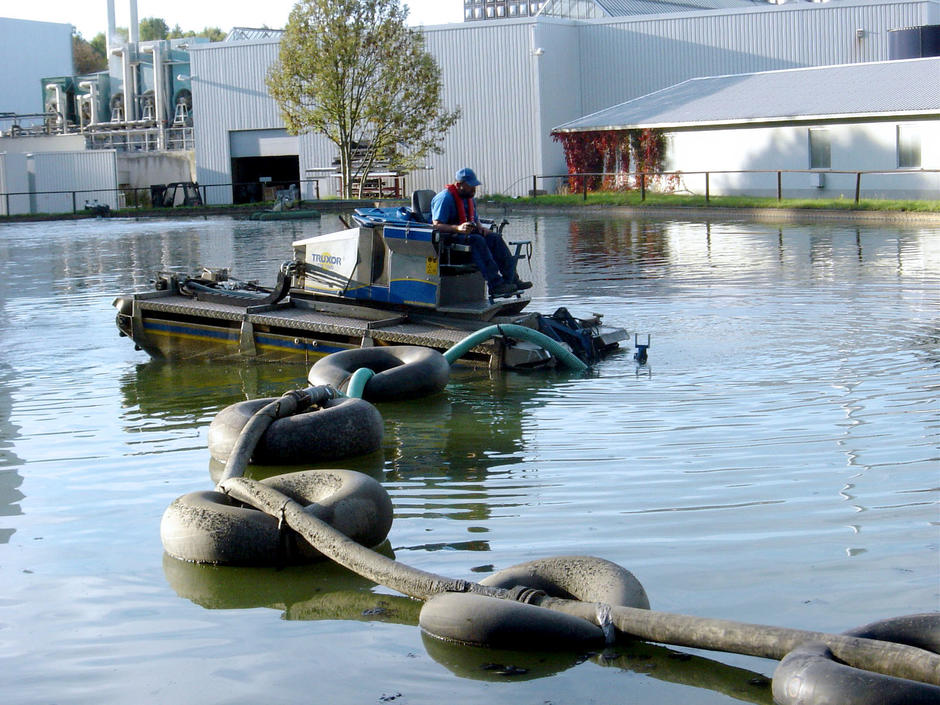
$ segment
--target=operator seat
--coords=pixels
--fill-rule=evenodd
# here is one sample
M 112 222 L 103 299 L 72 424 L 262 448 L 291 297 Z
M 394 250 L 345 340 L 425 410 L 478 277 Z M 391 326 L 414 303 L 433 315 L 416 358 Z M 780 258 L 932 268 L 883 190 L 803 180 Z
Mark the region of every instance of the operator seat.
M 435 195 L 435 191 L 428 189 L 423 189 L 419 190 L 415 190 L 412 194 L 411 210 L 415 218 L 420 222 L 429 224 L 432 222 L 431 213 L 431 204 L 432 200 Z

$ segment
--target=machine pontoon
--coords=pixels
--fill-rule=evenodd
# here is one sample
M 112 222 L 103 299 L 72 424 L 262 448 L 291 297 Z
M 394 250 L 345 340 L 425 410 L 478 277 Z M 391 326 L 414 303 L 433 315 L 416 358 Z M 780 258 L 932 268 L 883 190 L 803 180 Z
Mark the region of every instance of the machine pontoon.
M 588 364 L 617 348 L 627 334 L 623 329 L 603 325 L 599 314 L 577 319 L 562 308 L 549 315 L 524 311 L 531 299 L 520 290 L 498 300 L 487 296 L 484 278 L 470 262 L 467 247 L 446 244 L 422 214 L 421 204 L 430 192 L 417 192 L 412 209 L 359 209 L 354 216 L 354 227 L 294 242 L 294 259 L 283 264 L 273 289 L 231 279 L 227 270 L 206 269 L 194 276 L 158 273 L 153 291 L 116 297 L 118 330 L 154 358 L 252 358 L 275 361 L 311 360 L 339 350 L 377 345 L 417 345 L 446 351 L 472 333 L 491 325 L 514 324 L 537 330 L 564 344 Z M 461 363 L 498 368 L 520 368 L 554 365 L 554 356 L 538 344 L 498 335 L 473 347 L 461 358 Z M 532 253 L 530 242 L 510 242 L 517 260 Z

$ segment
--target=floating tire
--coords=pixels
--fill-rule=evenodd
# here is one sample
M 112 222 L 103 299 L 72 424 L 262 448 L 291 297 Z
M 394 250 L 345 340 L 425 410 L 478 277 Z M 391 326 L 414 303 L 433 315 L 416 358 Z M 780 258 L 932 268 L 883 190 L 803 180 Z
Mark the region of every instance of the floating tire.
M 858 669 L 837 661 L 825 644 L 814 642 L 804 644 L 790 652 L 780 662 L 773 675 L 772 686 L 774 701 L 779 705 L 917 705 L 940 705 L 940 687 L 933 685 Z M 940 654 L 940 614 L 924 614 L 888 619 L 851 630 L 846 635 L 905 644 Z
M 434 597 L 426 602 L 419 615 L 419 625 L 426 634 L 448 641 L 496 648 L 549 650 L 573 648 L 604 642 L 605 634 L 601 628 L 581 618 L 529 604 L 470 593 L 446 593 Z M 554 597 L 649 609 L 649 600 L 643 587 L 630 572 L 611 562 L 599 558 L 579 556 L 567 556 L 530 561 L 498 572 L 480 582 L 484 585 L 509 589 L 520 586 L 541 590 Z
M 641 584 L 630 571 L 608 560 L 589 556 L 562 556 L 530 561 L 504 569 L 482 580 L 481 584 L 492 587 L 508 588 L 523 586 L 541 590 L 554 597 L 646 609 L 650 608 L 649 598 Z
M 279 520 L 259 510 L 243 505 L 225 494 L 213 491 L 201 491 L 180 496 L 165 510 L 161 523 L 161 537 L 166 553 L 177 559 L 198 563 L 257 566 L 304 563 L 322 559 L 322 555 L 288 527 L 279 527 Z M 280 475 L 262 480 L 303 505 L 304 511 L 326 522 L 358 543 L 370 547 L 380 544 L 387 536 L 392 524 L 393 508 L 388 494 L 379 482 L 368 476 L 354 471 L 337 469 L 307 471 Z
M 361 399 L 340 398 L 327 401 L 318 409 L 275 420 L 266 431 L 255 448 L 251 459 L 252 463 L 265 465 L 296 464 L 336 460 L 368 454 L 380 449 L 384 428 L 382 417 L 375 407 Z M 226 462 L 242 430 L 255 413 L 277 398 L 264 398 L 235 403 L 220 411 L 209 425 L 208 445 L 211 456 L 218 461 Z
M 450 366 L 445 357 L 436 350 L 414 346 L 380 346 L 341 351 L 322 358 L 313 365 L 307 378 L 312 386 L 327 385 L 345 391 L 350 378 L 358 369 L 367 368 L 376 374 L 366 382 L 362 395 L 363 399 L 373 402 L 408 400 L 432 395 L 443 390 L 449 379 Z

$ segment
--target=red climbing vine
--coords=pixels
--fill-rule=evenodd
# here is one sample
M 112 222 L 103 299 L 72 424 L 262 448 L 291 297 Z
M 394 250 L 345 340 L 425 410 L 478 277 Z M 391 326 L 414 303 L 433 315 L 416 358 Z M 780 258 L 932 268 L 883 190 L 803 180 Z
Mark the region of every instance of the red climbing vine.
M 565 156 L 569 176 L 568 187 L 573 192 L 588 190 L 627 190 L 631 185 L 628 174 L 635 173 L 632 183 L 633 188 L 639 188 L 640 172 L 647 174 L 646 181 L 647 186 L 660 182 L 666 155 L 666 138 L 661 130 L 648 128 L 639 130 L 603 130 L 584 132 L 556 132 L 552 134 L 553 140 L 561 143 Z M 665 178 L 666 189 L 672 190 L 678 182 L 678 175 L 671 175 Z

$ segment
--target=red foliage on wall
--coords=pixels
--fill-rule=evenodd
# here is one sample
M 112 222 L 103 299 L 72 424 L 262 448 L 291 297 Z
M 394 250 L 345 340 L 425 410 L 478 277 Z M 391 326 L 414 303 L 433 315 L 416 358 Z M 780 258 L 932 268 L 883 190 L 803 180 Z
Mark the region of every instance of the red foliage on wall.
M 634 187 L 639 188 L 639 172 L 654 174 L 661 172 L 665 160 L 666 142 L 663 131 L 654 129 L 637 130 L 609 130 L 568 133 L 552 133 L 553 140 L 562 143 L 569 175 L 568 186 L 572 192 L 587 190 L 614 190 L 628 188 L 628 175 L 635 172 Z M 647 176 L 646 183 L 651 184 L 658 180 L 659 176 Z M 678 177 L 669 177 L 666 183 L 670 183 Z

